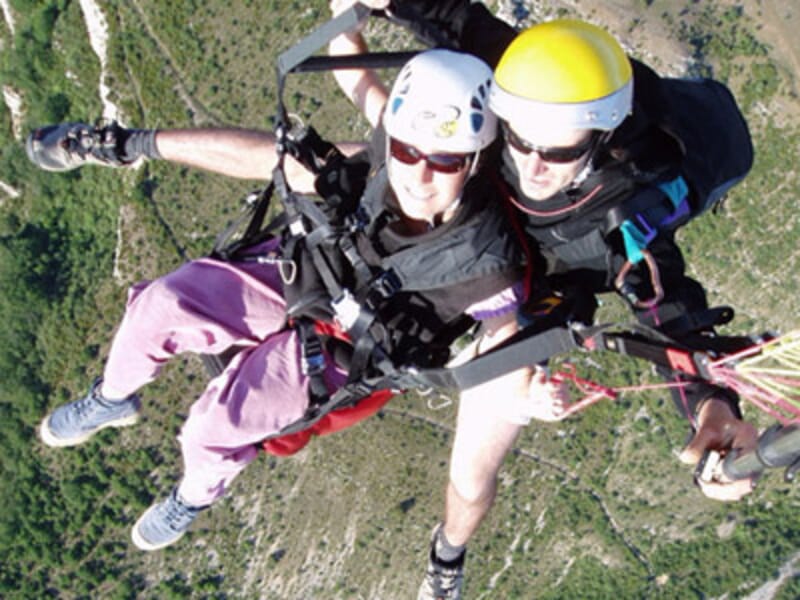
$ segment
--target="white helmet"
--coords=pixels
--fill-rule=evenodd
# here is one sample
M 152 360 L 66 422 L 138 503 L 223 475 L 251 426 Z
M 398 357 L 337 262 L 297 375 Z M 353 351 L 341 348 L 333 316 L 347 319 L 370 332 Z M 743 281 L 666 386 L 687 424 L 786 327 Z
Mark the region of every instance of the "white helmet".
M 489 66 L 474 56 L 448 50 L 434 49 L 417 55 L 405 64 L 395 81 L 383 115 L 383 124 L 387 134 L 393 138 L 424 149 L 458 153 L 473 153 L 485 148 L 494 140 L 497 130 L 497 119 L 487 106 L 492 79 L 492 72 Z

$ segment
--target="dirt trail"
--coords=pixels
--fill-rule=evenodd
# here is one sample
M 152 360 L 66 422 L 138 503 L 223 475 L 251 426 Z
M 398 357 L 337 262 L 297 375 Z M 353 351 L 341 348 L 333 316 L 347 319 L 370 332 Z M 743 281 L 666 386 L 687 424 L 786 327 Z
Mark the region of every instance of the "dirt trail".
M 790 578 L 797 577 L 800 572 L 800 552 L 798 552 L 787 561 L 779 570 L 777 578 L 767 582 L 754 592 L 745 597 L 745 600 L 772 600 L 780 590 L 783 584 Z
M 10 4 L 9 0 L 0 0 L 0 8 L 2 8 L 4 19 L 12 35 L 15 33 L 15 22 L 12 10 Z
M 98 58 L 101 69 L 99 85 L 99 92 L 103 108 L 102 117 L 111 120 L 120 120 L 120 110 L 110 99 L 110 89 L 105 83 L 107 68 L 107 56 L 108 28 L 107 21 L 96 0 L 80 0 L 80 5 L 86 23 L 90 44 Z
M 138 14 L 145 30 L 157 46 L 160 52 L 166 61 L 172 78 L 175 82 L 175 89 L 189 110 L 192 115 L 193 121 L 196 126 L 207 125 L 218 125 L 221 121 L 188 92 L 187 87 L 184 82 L 187 80 L 178 67 L 178 63 L 171 54 L 167 46 L 156 33 L 150 23 L 145 11 L 136 0 L 132 0 L 131 4 Z
M 22 108 L 23 103 L 21 95 L 10 86 L 5 85 L 2 88 L 3 99 L 10 112 L 12 123 L 12 129 L 14 137 L 18 140 L 21 140 L 23 115 Z

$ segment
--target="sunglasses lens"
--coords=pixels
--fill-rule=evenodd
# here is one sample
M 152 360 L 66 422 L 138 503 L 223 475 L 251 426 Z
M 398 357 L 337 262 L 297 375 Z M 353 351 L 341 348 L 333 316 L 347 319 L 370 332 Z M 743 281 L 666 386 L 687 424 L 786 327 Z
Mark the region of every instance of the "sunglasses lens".
M 401 163 L 412 165 L 418 163 L 423 157 L 423 155 L 417 151 L 414 147 L 403 143 L 391 137 L 390 142 L 390 155 Z
M 468 155 L 450 154 L 433 154 L 427 156 L 427 164 L 432 170 L 444 173 L 455 173 L 463 169 L 468 159 Z
M 575 161 L 584 155 L 589 150 L 589 145 L 581 145 L 581 146 L 561 148 L 554 148 L 542 149 L 538 151 L 539 155 L 543 161 L 553 163 L 567 163 Z
M 527 155 L 533 152 L 534 148 L 527 143 L 508 127 L 504 127 L 505 138 L 508 144 L 517 151 L 523 154 Z
M 594 143 L 595 137 L 594 132 L 587 141 L 579 145 L 568 147 L 541 147 L 531 144 L 522 138 L 509 127 L 505 125 L 504 130 L 506 139 L 510 146 L 519 152 L 526 155 L 536 152 L 542 161 L 556 164 L 572 162 L 579 159 L 589 151 Z
M 463 169 L 469 160 L 471 155 L 467 154 L 459 154 L 439 153 L 428 155 L 421 152 L 413 146 L 404 143 L 391 137 L 389 149 L 391 157 L 404 164 L 411 165 L 418 163 L 421 160 L 425 160 L 427 167 L 433 171 L 441 173 L 450 174 L 458 172 Z

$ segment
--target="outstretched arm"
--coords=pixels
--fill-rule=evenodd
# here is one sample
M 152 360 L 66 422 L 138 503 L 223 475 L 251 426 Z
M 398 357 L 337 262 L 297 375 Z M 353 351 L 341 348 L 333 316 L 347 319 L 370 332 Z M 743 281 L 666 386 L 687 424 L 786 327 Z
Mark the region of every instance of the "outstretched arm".
M 246 179 L 269 180 L 277 162 L 277 153 L 275 147 L 275 136 L 270 132 L 232 128 L 212 128 L 208 129 L 173 129 L 159 130 L 156 135 L 156 145 L 161 158 L 168 161 L 233 177 Z M 287 159 L 287 175 L 301 180 L 307 173 L 303 167 L 291 159 Z
M 274 134 L 265 131 L 231 128 L 215 128 L 211 129 L 171 129 L 157 131 L 156 144 L 162 159 L 177 163 L 236 178 L 260 180 L 269 180 L 278 160 Z M 291 186 L 298 192 L 313 193 L 315 175 L 290 156 L 286 156 L 285 164 L 286 176 Z M 336 145 L 346 155 L 351 155 L 366 148 L 366 143 L 344 142 Z
M 378 127 L 383 109 L 388 98 L 388 91 L 374 70 L 367 69 L 338 69 L 333 72 L 337 82 L 342 91 L 368 120 L 372 127 Z M 329 55 L 342 55 L 363 54 L 369 50 L 360 30 L 364 26 L 363 22 L 357 30 L 344 33 L 333 39 L 329 45 Z M 357 0 L 331 0 L 330 6 L 333 17 L 337 16 L 355 4 Z M 360 2 L 376 9 L 382 9 L 388 6 L 390 0 L 368 0 Z

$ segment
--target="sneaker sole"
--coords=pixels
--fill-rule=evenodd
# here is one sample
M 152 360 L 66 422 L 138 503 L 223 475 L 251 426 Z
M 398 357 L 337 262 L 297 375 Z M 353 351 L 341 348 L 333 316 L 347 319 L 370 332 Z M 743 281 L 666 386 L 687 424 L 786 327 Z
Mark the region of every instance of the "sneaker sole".
M 82 165 L 75 165 L 59 163 L 57 164 L 50 163 L 43 161 L 38 152 L 36 146 L 39 142 L 35 140 L 33 134 L 29 134 L 26 140 L 26 152 L 29 159 L 35 166 L 43 170 L 51 172 L 64 172 L 76 169 Z
M 139 531 L 140 524 L 144 521 L 151 512 L 156 509 L 156 504 L 147 509 L 140 517 L 131 529 L 131 538 L 134 545 L 139 549 L 145 551 L 156 551 L 171 545 L 177 542 L 184 536 L 186 532 L 181 532 L 178 536 L 171 540 L 157 544 L 146 541 Z
M 42 422 L 39 429 L 40 438 L 43 443 L 50 447 L 67 447 L 79 445 L 83 443 L 100 431 L 108 427 L 119 428 L 134 425 L 139 419 L 139 415 L 136 414 L 106 423 L 91 431 L 81 436 L 67 439 L 58 437 L 54 435 L 49 425 L 50 416 L 47 416 Z

